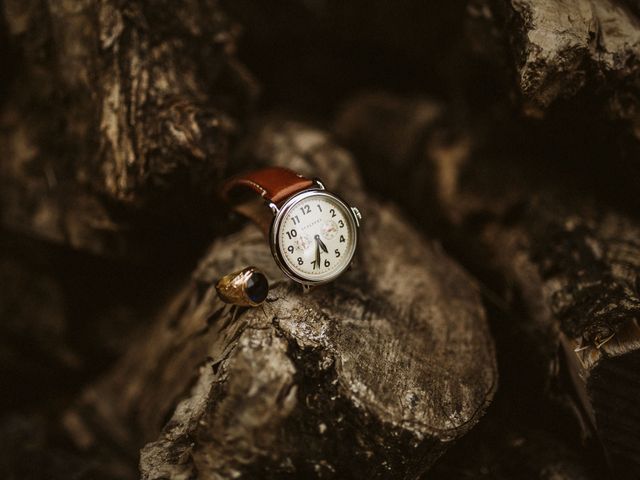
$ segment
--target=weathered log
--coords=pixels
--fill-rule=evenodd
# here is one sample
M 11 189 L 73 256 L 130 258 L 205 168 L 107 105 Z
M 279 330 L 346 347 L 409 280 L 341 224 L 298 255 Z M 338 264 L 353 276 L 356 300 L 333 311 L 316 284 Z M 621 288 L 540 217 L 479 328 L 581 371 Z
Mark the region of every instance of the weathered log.
M 500 379 L 500 386 L 489 409 L 478 425 L 440 459 L 429 473 L 429 479 L 471 478 L 485 478 L 495 480 L 524 479 L 567 480 L 595 480 L 609 477 L 605 460 L 598 442 L 585 438 L 578 423 L 559 396 L 557 382 L 548 382 L 548 358 L 542 358 L 538 349 L 542 340 L 526 331 L 528 326 L 522 313 L 506 307 L 507 302 L 500 302 L 485 292 L 488 317 L 496 348 Z
M 464 46 L 460 52 L 466 63 L 487 73 L 473 74 L 473 67 L 463 69 L 470 87 L 465 103 L 475 107 L 474 116 L 483 115 L 482 119 L 473 119 L 476 128 L 480 123 L 492 126 L 493 142 L 504 142 L 525 151 L 537 151 L 536 163 L 559 161 L 565 164 L 565 169 L 555 167 L 557 175 L 572 171 L 565 179 L 572 183 L 581 178 L 584 188 L 627 211 L 637 211 L 640 203 L 631 193 L 636 191 L 640 170 L 638 140 L 640 57 L 640 22 L 633 12 L 633 1 L 621 2 L 616 0 L 563 2 L 555 0 L 499 2 L 476 0 L 469 9 Z M 477 85 L 482 85 L 482 95 L 478 96 Z
M 526 114 L 538 117 L 543 115 L 560 100 L 571 99 L 587 91 L 590 96 L 598 98 L 601 109 L 636 126 L 638 121 L 637 85 L 640 72 L 640 23 L 634 14 L 620 2 L 613 0 L 565 2 L 561 0 L 513 0 L 509 2 L 477 1 L 472 12 L 488 28 L 498 29 L 504 45 L 511 51 L 512 64 L 506 74 L 515 73 L 515 86 L 521 97 L 523 110 Z M 504 62 L 505 54 L 496 57 L 496 61 Z M 476 45 L 475 49 L 482 50 L 482 45 Z
M 245 151 L 262 162 L 285 165 L 309 175 L 316 175 L 363 210 L 364 220 L 356 265 L 335 283 L 305 294 L 281 275 L 259 230 L 252 226 L 215 241 L 186 286 L 160 314 L 150 332 L 100 382 L 87 389 L 76 407 L 66 413 L 64 422 L 76 444 L 89 448 L 107 438 L 129 451 L 147 441 L 140 462 L 143 478 L 320 478 L 417 478 L 457 439 L 471 429 L 491 400 L 497 383 L 494 354 L 479 293 L 472 280 L 434 244 L 426 243 L 391 206 L 379 203 L 364 193 L 349 153 L 334 145 L 326 133 L 300 124 L 274 119 L 261 128 Z M 238 312 L 222 304 L 216 296 L 214 283 L 222 275 L 251 263 L 263 269 L 271 281 L 271 292 L 264 306 Z
M 198 207 L 198 192 L 208 196 L 227 164 L 228 149 L 239 128 L 255 86 L 233 54 L 238 28 L 228 20 L 214 0 L 196 0 L 148 2 L 39 0 L 19 1 L 8 0 L 3 3 L 3 14 L 19 66 L 0 116 L 0 148 L 3 153 L 0 190 L 2 225 L 9 230 L 22 232 L 97 253 L 120 254 L 127 250 L 134 229 L 143 230 L 146 251 L 164 235 L 157 235 L 163 220 Z
M 511 299 L 512 311 L 526 314 L 518 323 L 524 339 L 536 337 L 537 353 L 551 367 L 570 376 L 578 409 L 594 427 L 607 453 L 610 464 L 621 477 L 636 478 L 640 471 L 640 426 L 634 409 L 640 400 L 638 361 L 640 357 L 640 329 L 638 325 L 640 262 L 640 229 L 635 221 L 595 203 L 577 184 L 566 182 L 567 176 L 545 164 L 546 172 L 539 170 L 539 160 L 522 151 L 513 154 L 504 144 L 488 145 L 472 131 L 457 133 L 447 128 L 442 108 L 436 121 L 424 123 L 424 116 L 415 113 L 434 110 L 433 104 L 368 94 L 354 100 L 342 113 L 336 125 L 341 137 L 351 144 L 371 175 L 386 170 L 416 172 L 396 195 L 415 217 L 427 221 L 435 210 L 441 225 L 448 227 L 450 247 L 463 254 L 471 268 L 484 272 L 484 278 L 501 288 L 504 298 Z M 409 140 L 393 133 L 402 130 L 415 132 Z M 377 183 L 383 183 L 386 177 L 377 177 Z M 382 161 L 376 168 L 369 165 Z

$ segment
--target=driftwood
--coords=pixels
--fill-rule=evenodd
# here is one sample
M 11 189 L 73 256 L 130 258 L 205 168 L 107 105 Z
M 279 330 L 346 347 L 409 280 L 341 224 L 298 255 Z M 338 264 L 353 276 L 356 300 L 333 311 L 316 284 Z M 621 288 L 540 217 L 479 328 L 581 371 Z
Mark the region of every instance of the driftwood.
M 365 219 L 356 266 L 338 282 L 305 295 L 278 272 L 262 235 L 253 225 L 214 242 L 182 292 L 164 309 L 151 329 L 102 381 L 86 390 L 77 406 L 66 414 L 65 424 L 77 444 L 86 448 L 106 440 L 133 447 L 147 441 L 139 461 L 144 479 L 189 478 L 197 472 L 198 478 L 354 478 L 417 478 L 457 439 L 464 435 L 477 421 L 493 396 L 497 380 L 493 349 L 477 287 L 436 245 L 424 242 L 393 207 L 375 201 L 363 191 L 350 155 L 333 144 L 325 132 L 282 120 L 271 120 L 262 127 L 247 149 L 255 157 L 319 176 L 362 210 Z M 214 283 L 221 275 L 250 263 L 263 268 L 273 286 L 264 307 L 237 312 L 222 304 L 215 295 Z
M 241 131 L 256 86 L 235 57 L 236 27 L 213 1 L 158 2 L 152 6 L 144 2 L 7 0 L 0 5 L 2 71 L 0 79 L 0 229 L 3 233 L 0 275 L 4 289 L 0 296 L 2 376 L 8 391 L 4 402 L 11 407 L 36 404 L 35 390 L 45 396 L 70 398 L 82 382 L 96 374 L 126 349 L 131 333 L 144 325 L 150 310 L 177 276 L 184 275 L 219 223 L 211 197 L 225 167 L 233 141 Z M 152 261 L 161 255 L 163 266 L 154 272 Z
M 367 165 L 382 161 L 376 168 L 370 168 L 373 182 L 384 182 L 384 177 L 374 178 L 382 169 L 417 172 L 397 195 L 412 214 L 425 221 L 436 211 L 441 224 L 447 225 L 452 248 L 457 251 L 466 250 L 469 264 L 488 279 L 502 278 L 496 284 L 503 297 L 511 300 L 511 310 L 525 314 L 518 328 L 537 345 L 537 353 L 556 374 L 570 378 L 575 390 L 571 394 L 586 423 L 592 423 L 607 453 L 611 466 L 621 477 L 636 478 L 640 469 L 640 429 L 636 422 L 635 407 L 640 399 L 638 368 L 640 342 L 638 276 L 640 272 L 640 228 L 635 222 L 614 211 L 595 207 L 589 197 L 577 195 L 568 183 L 553 184 L 547 175 L 536 170 L 536 160 L 519 161 L 481 144 L 474 130 L 460 133 L 447 129 L 445 110 L 429 102 L 371 94 L 359 97 L 346 107 L 338 120 L 337 129 Z M 436 112 L 425 122 L 424 111 Z M 428 202 L 429 208 L 418 202 L 419 197 Z M 394 132 L 411 132 L 409 138 Z
M 1 116 L 0 149 L 3 153 L 0 195 L 3 206 L 1 220 L 3 227 L 99 254 L 144 256 L 172 229 L 161 227 L 187 212 L 204 208 L 197 201 L 212 195 L 214 185 L 221 179 L 232 140 L 238 133 L 255 87 L 244 68 L 234 57 L 237 28 L 222 12 L 215 1 L 189 0 L 157 3 L 106 1 L 77 2 L 32 0 L 5 1 L 2 11 L 18 65 Z

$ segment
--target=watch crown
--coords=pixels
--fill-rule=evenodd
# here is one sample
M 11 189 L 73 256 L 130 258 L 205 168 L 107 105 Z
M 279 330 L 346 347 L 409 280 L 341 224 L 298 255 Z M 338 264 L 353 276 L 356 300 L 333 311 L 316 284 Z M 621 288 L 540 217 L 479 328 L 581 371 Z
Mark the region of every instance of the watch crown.
M 359 228 L 360 224 L 360 220 L 362 219 L 362 217 L 361 213 L 358 208 L 354 207 L 351 207 L 352 212 L 356 220 L 356 224 Z

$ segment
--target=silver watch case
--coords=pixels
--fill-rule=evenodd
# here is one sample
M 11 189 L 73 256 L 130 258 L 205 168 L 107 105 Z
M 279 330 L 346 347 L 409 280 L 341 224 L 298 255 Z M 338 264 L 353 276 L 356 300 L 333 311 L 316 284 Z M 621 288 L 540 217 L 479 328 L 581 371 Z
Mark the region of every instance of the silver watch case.
M 294 207 L 297 203 L 307 197 L 320 195 L 329 197 L 338 203 L 342 205 L 348 213 L 347 220 L 351 225 L 354 237 L 354 246 L 347 264 L 348 266 L 352 263 L 358 244 L 358 231 L 360 224 L 361 215 L 358 209 L 350 206 L 338 196 L 326 190 L 320 181 L 315 180 L 316 186 L 304 190 L 290 197 L 280 208 L 271 202 L 269 205 L 274 215 L 269 235 L 272 254 L 278 266 L 288 277 L 304 286 L 315 286 L 327 283 L 332 281 L 339 277 L 348 267 L 347 267 L 334 276 L 320 280 L 313 280 L 300 277 L 297 273 L 290 269 L 282 257 L 280 252 L 278 231 L 282 220 L 290 209 Z

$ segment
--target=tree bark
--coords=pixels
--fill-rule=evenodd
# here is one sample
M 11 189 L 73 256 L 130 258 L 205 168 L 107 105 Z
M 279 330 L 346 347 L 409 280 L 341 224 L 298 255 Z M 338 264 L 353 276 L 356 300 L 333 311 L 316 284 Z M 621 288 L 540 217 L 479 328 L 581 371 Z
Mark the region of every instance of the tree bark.
M 564 2 L 560 0 L 514 0 L 504 3 L 480 0 L 476 3 L 473 12 L 485 12 L 473 16 L 500 32 L 503 44 L 511 54 L 510 70 L 514 73 L 515 85 L 522 101 L 523 110 L 526 114 L 538 117 L 546 114 L 549 109 L 561 100 L 571 99 L 584 93 L 598 97 L 602 109 L 635 125 L 638 117 L 637 104 L 635 92 L 639 72 L 637 64 L 640 57 L 640 24 L 632 11 L 625 7 L 624 3 L 633 6 L 633 2 L 617 2 L 613 0 Z M 485 47 L 495 48 L 496 44 L 486 43 Z M 505 59 L 504 54 L 495 59 L 499 62 Z
M 283 279 L 259 230 L 252 226 L 214 242 L 184 289 L 159 316 L 150 332 L 123 358 L 103 380 L 86 390 L 76 408 L 68 412 L 64 421 L 76 442 L 88 448 L 100 434 L 132 448 L 146 441 L 140 461 L 143 478 L 212 478 L 361 478 L 365 474 L 374 478 L 417 478 L 454 442 L 473 426 L 491 401 L 497 382 L 494 352 L 477 286 L 437 245 L 425 242 L 391 205 L 378 203 L 363 191 L 350 154 L 333 144 L 325 132 L 285 120 L 274 119 L 264 124 L 245 151 L 261 161 L 289 166 L 308 175 L 317 175 L 361 209 L 364 217 L 356 266 L 335 284 L 304 295 L 298 287 Z M 272 286 L 267 302 L 261 307 L 237 312 L 220 303 L 213 288 L 218 277 L 247 265 L 257 265 L 266 272 Z
M 2 223 L 3 227 L 99 254 L 118 255 L 130 253 L 136 243 L 138 257 L 151 247 L 162 222 L 198 208 L 196 202 L 212 194 L 212 188 L 222 177 L 231 144 L 240 130 L 256 85 L 234 55 L 238 27 L 228 20 L 215 1 L 146 2 L 41 0 L 18 1 L 8 0 L 2 6 L 9 37 L 19 65 L 0 118 L 0 145 L 5 157 L 1 167 Z
M 640 429 L 635 411 L 640 395 L 640 325 L 639 112 L 640 3 L 636 0 L 456 0 L 441 4 L 413 0 L 333 2 L 286 0 L 275 5 L 250 0 L 3 0 L 0 7 L 0 125 L 0 250 L 0 471 L 3 477 L 64 479 L 183 478 L 424 478 L 493 478 L 593 479 L 607 477 L 608 461 L 617 478 L 640 478 Z M 250 226 L 229 234 L 238 220 L 214 201 L 217 183 L 229 174 L 264 164 L 283 165 L 322 180 L 364 211 L 361 241 L 356 266 L 337 282 L 304 295 L 282 276 L 258 230 Z M 268 301 L 258 309 L 233 309 L 218 300 L 213 286 L 219 277 L 252 263 L 266 270 L 272 287 Z M 351 156 L 325 132 L 291 120 L 304 117 L 326 125 L 346 99 L 335 130 L 360 161 L 364 183 Z M 256 73 L 265 89 L 259 108 L 289 112 L 250 129 L 258 86 L 243 61 Z M 411 93 L 405 98 L 377 92 L 351 98 L 355 93 L 371 87 Z M 399 202 L 411 218 L 406 218 L 390 201 Z M 473 279 L 448 254 L 470 269 Z
M 337 130 L 368 165 L 383 161 L 369 170 L 373 182 L 383 182 L 385 178 L 375 178 L 382 170 L 417 172 L 396 196 L 420 220 L 427 222 L 433 210 L 438 212 L 440 224 L 447 225 L 453 250 L 468 252 L 466 259 L 487 278 L 502 278 L 498 284 L 516 312 L 520 303 L 526 315 L 519 328 L 538 344 L 538 352 L 548 365 L 569 375 L 575 389 L 573 393 L 578 409 L 595 428 L 614 469 L 624 478 L 636 478 L 640 469 L 640 429 L 635 423 L 634 407 L 640 400 L 638 369 L 640 329 L 638 325 L 640 256 L 640 229 L 634 221 L 614 211 L 595 206 L 589 197 L 576 194 L 571 184 L 550 182 L 549 172 L 541 173 L 535 159 L 520 160 L 504 154 L 504 145 L 486 146 L 478 133 L 486 130 L 476 128 L 460 133 L 447 129 L 444 110 L 428 102 L 390 97 L 381 94 L 361 96 L 346 107 L 337 121 Z M 424 111 L 435 111 L 432 121 L 425 122 Z M 423 198 L 431 208 L 424 208 L 418 198 Z M 395 132 L 412 132 L 408 139 Z M 559 174 L 555 181 L 565 180 Z

